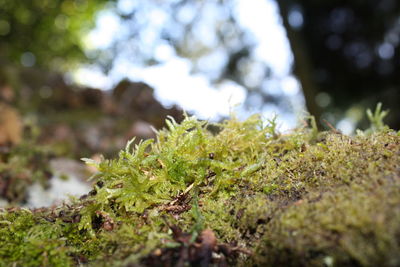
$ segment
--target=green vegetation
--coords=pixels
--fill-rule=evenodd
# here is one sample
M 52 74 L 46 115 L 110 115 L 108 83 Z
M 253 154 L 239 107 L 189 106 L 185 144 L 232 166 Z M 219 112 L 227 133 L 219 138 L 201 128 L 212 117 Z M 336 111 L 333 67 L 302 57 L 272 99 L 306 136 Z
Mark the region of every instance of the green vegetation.
M 50 159 L 58 154 L 53 147 L 46 146 L 38 144 L 38 128 L 27 124 L 26 125 L 26 133 L 19 144 L 7 146 L 6 145 L 0 146 L 0 199 L 6 200 L 11 204 L 18 205 L 23 204 L 27 201 L 29 186 L 35 183 L 38 183 L 45 188 L 47 188 L 49 184 L 49 180 L 52 176 L 52 172 L 50 166 Z
M 0 59 L 5 62 L 17 64 L 21 62 L 23 66 L 31 66 L 35 65 L 43 68 L 56 69 L 60 69 L 71 68 L 74 64 L 83 62 L 88 60 L 84 52 L 83 36 L 94 26 L 94 19 L 97 12 L 105 7 L 106 3 L 111 3 L 114 1 L 98 0 L 91 1 L 85 0 L 54 0 L 12 1 L 0 0 L 0 46 L 1 50 L 0 55 Z
M 218 133 L 214 134 L 208 131 L 208 124 L 188 117 L 180 125 L 170 118 L 167 123 L 168 128 L 158 132 L 156 143 L 149 139 L 132 148 L 129 142 L 116 159 L 97 162 L 85 159 L 87 163 L 98 167 L 94 189 L 87 195 L 59 207 L 33 210 L 15 209 L 2 210 L 0 214 L 0 256 L 3 266 L 75 266 L 81 264 L 108 266 L 148 265 L 160 263 L 195 264 L 226 262 L 239 265 L 255 264 L 264 266 L 291 265 L 339 266 L 346 265 L 374 266 L 378 264 L 397 267 L 400 263 L 400 181 L 399 176 L 400 152 L 400 134 L 385 127 L 377 127 L 374 131 L 360 132 L 355 136 L 346 136 L 336 132 L 321 132 L 305 127 L 284 135 L 277 132 L 275 119 L 266 126 L 256 115 L 243 122 L 232 119 L 217 125 Z M 381 121 L 383 116 L 378 115 L 373 117 Z

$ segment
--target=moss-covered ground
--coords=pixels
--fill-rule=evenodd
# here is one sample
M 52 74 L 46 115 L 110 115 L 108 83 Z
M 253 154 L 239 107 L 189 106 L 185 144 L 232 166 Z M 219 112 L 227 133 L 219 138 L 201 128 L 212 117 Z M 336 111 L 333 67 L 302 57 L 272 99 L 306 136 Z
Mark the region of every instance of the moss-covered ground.
M 97 182 L 90 193 L 61 206 L 31 210 L 16 208 L 0 210 L 0 266 L 76 266 L 80 265 L 99 266 L 187 266 L 229 265 L 248 266 L 400 266 L 400 134 L 380 124 L 379 114 L 371 114 L 372 126 L 368 131 L 359 131 L 355 136 L 347 136 L 336 131 L 318 132 L 315 126 L 299 128 L 288 134 L 278 134 L 275 121 L 264 124 L 256 115 L 243 122 L 231 119 L 217 125 L 218 133 L 210 133 L 208 124 L 189 117 L 180 124 L 168 119 L 168 129 L 160 130 L 155 141 L 147 140 L 132 148 L 129 143 L 116 159 L 104 159 L 100 162 L 85 160 L 98 168 L 98 172 L 93 178 Z

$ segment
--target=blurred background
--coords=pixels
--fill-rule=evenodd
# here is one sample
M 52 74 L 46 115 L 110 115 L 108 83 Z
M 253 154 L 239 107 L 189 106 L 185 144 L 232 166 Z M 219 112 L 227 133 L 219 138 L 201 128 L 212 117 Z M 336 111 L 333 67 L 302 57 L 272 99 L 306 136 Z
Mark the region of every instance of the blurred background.
M 204 120 L 218 121 L 235 111 L 239 118 L 245 118 L 254 113 L 261 113 L 266 120 L 277 115 L 281 131 L 294 128 L 307 111 L 315 116 L 321 129 L 329 128 L 326 121 L 348 135 L 368 124 L 364 111 L 382 101 L 384 109 L 391 110 L 385 122 L 394 129 L 400 129 L 399 105 L 400 67 L 400 3 L 395 0 L 368 1 L 256 0 L 50 0 L 14 1 L 0 0 L 0 195 L 9 202 L 27 201 L 28 195 L 19 193 L 38 181 L 46 187 L 53 176 L 52 164 L 62 156 L 66 160 L 55 166 L 70 166 L 66 173 L 80 169 L 75 161 L 64 162 L 81 157 L 113 156 L 131 137 L 148 138 L 154 136 L 150 126 L 162 128 L 167 114 L 182 120 L 182 109 Z

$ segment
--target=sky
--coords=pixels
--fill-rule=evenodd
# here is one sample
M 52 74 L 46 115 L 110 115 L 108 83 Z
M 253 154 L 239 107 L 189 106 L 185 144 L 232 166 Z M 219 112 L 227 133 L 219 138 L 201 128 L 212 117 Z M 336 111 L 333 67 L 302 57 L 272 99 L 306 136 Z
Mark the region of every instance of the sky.
M 165 43 L 159 43 L 155 49 L 157 57 L 163 63 L 148 67 L 143 67 L 122 57 L 116 59 L 116 65 L 106 77 L 96 66 L 85 66 L 76 71 L 73 76 L 78 83 L 94 86 L 103 89 L 109 89 L 121 79 L 127 77 L 134 81 L 142 81 L 147 83 L 155 89 L 155 96 L 163 104 L 167 106 L 177 104 L 187 111 L 194 114 L 201 119 L 215 120 L 228 116 L 233 111 L 240 117 L 244 118 L 255 112 L 260 113 L 266 118 L 270 118 L 277 114 L 282 131 L 296 126 L 297 119 L 296 114 L 304 110 L 304 101 L 299 83 L 291 72 L 293 57 L 287 37 L 275 1 L 271 0 L 234 0 L 234 9 L 236 17 L 241 26 L 246 28 L 251 32 L 256 44 L 253 52 L 256 57 L 267 64 L 272 70 L 271 78 L 265 81 L 268 93 L 289 99 L 293 110 L 283 110 L 275 105 L 266 104 L 259 110 L 245 110 L 242 105 L 246 97 L 246 89 L 233 82 L 225 82 L 217 86 L 211 84 L 207 76 L 200 73 L 195 74 L 191 73 L 191 62 L 187 59 L 177 56 L 173 48 Z M 87 46 L 93 48 L 106 48 L 110 46 L 113 40 L 117 40 L 127 33 L 118 16 L 108 9 L 98 15 L 96 27 L 86 38 Z M 153 10 L 149 15 L 155 29 L 164 23 L 162 11 Z M 129 0 L 120 0 L 117 6 L 120 12 L 132 10 L 139 1 Z M 301 26 L 302 19 L 298 14 L 291 20 Z M 154 37 L 151 33 L 157 31 L 153 30 L 146 37 L 150 44 Z M 218 53 L 216 53 L 210 62 L 218 62 Z M 212 69 L 214 64 L 204 65 Z M 191 16 L 190 12 L 182 16 Z M 255 70 L 254 75 L 257 79 L 257 71 Z M 206 33 L 203 38 L 207 38 Z

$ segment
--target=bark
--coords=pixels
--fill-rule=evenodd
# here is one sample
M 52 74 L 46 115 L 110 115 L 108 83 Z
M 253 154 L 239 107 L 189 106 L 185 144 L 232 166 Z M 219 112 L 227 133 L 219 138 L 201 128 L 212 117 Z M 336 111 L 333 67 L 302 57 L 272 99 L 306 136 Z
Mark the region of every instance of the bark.
M 311 115 L 315 116 L 317 124 L 320 126 L 321 109 L 320 109 L 315 100 L 315 97 L 319 90 L 319 89 L 313 78 L 313 73 L 314 69 L 308 53 L 307 48 L 304 42 L 301 32 L 293 29 L 290 25 L 288 19 L 290 3 L 288 0 L 276 0 L 277 4 L 279 8 L 279 10 L 287 35 L 292 51 L 294 58 L 294 73 L 300 81 L 305 99 L 307 109 Z

